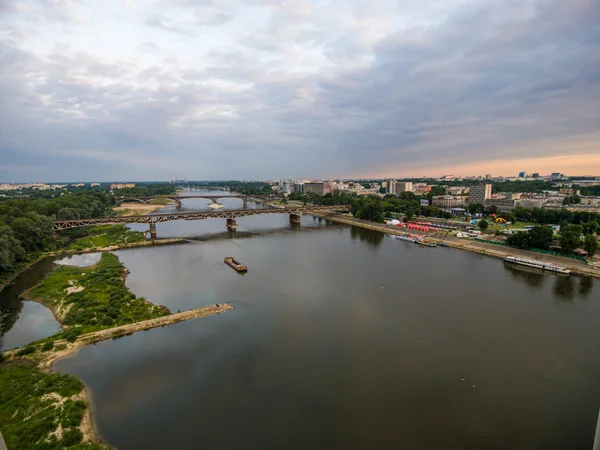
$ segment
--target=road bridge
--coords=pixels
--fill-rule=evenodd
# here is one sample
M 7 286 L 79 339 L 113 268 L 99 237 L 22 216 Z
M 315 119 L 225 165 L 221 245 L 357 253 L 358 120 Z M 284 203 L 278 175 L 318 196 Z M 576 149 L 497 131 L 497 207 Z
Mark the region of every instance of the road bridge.
M 125 224 L 142 223 L 151 225 L 149 231 L 151 239 L 156 239 L 156 224 L 170 221 L 183 220 L 200 220 L 214 218 L 223 218 L 227 220 L 227 230 L 234 231 L 237 227 L 236 218 L 264 214 L 289 214 L 291 224 L 300 225 L 300 219 L 302 214 L 310 214 L 314 212 L 334 211 L 338 212 L 351 211 L 351 205 L 337 205 L 333 206 L 315 206 L 277 207 L 258 209 L 224 210 L 165 214 L 146 215 L 142 216 L 124 216 L 86 219 L 62 220 L 58 220 L 54 222 L 54 230 L 58 231 L 78 227 L 96 225 Z
M 243 200 L 243 207 L 247 208 L 247 201 L 253 199 L 258 199 L 268 201 L 281 198 L 284 196 L 280 194 L 262 195 L 254 195 L 235 194 L 231 195 L 200 195 L 180 196 L 176 195 L 168 196 L 134 196 L 124 197 L 126 196 L 116 197 L 116 205 L 119 206 L 125 202 L 131 202 L 148 203 L 155 199 L 168 199 L 174 201 L 177 207 L 182 207 L 182 201 L 186 199 L 196 199 L 201 198 L 210 200 L 216 204 L 219 199 L 228 198 L 237 198 Z

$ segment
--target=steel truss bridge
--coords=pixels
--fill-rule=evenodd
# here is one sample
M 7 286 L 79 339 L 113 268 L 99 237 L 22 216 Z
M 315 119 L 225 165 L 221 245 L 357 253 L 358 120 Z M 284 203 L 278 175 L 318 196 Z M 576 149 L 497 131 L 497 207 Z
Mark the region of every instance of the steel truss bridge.
M 141 223 L 150 224 L 152 230 L 157 223 L 180 220 L 199 220 L 215 218 L 227 219 L 228 227 L 235 225 L 235 218 L 264 214 L 289 214 L 291 219 L 295 221 L 299 221 L 299 216 L 303 214 L 309 214 L 313 212 L 328 211 L 344 212 L 352 210 L 350 205 L 338 205 L 334 206 L 311 206 L 276 208 L 252 209 L 207 211 L 151 215 L 110 217 L 86 219 L 62 220 L 58 220 L 54 222 L 54 230 L 58 231 L 78 227 L 94 225 L 127 224 Z
M 215 203 L 220 199 L 229 198 L 234 198 L 241 199 L 245 205 L 248 200 L 256 199 L 265 200 L 272 200 L 284 197 L 280 194 L 264 195 L 254 195 L 234 194 L 232 195 L 200 195 L 180 196 L 176 195 L 168 196 L 140 196 L 120 197 L 116 197 L 116 203 L 118 207 L 125 202 L 133 202 L 148 203 L 152 200 L 157 199 L 166 199 L 173 200 L 177 205 L 181 205 L 181 201 L 188 199 L 196 199 L 200 198 L 204 199 L 208 199 Z

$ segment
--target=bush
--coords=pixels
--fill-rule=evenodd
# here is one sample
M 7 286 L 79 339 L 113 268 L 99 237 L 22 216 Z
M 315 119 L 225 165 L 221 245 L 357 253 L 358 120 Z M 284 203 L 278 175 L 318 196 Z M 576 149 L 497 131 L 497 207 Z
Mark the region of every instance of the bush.
M 46 352 L 52 350 L 54 347 L 54 343 L 53 341 L 49 341 L 44 344 L 43 345 L 41 350 L 43 351 L 41 352 Z
M 17 356 L 23 356 L 34 353 L 37 350 L 32 346 L 27 346 L 23 348 L 22 348 L 17 352 Z
M 75 342 L 77 338 L 81 333 L 81 329 L 76 329 L 72 328 L 67 330 L 63 333 L 63 338 L 69 342 Z
M 2 363 L 6 358 L 4 354 L 2 353 L 0 353 L 0 363 Z
M 75 428 L 76 429 L 71 429 L 63 434 L 62 444 L 64 448 L 77 444 L 82 441 L 83 437 L 82 433 L 79 429 Z

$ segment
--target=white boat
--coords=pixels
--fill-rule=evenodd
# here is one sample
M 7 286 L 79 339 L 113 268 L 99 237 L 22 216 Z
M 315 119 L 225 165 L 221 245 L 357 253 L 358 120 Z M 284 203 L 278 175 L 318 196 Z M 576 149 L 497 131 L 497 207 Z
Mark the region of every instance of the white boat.
M 513 256 L 508 256 L 504 258 L 505 262 L 516 264 L 539 269 L 563 274 L 570 274 L 571 271 L 561 266 L 556 265 L 551 263 L 535 260 Z
M 416 243 L 416 238 L 412 237 L 413 236 L 401 235 L 396 235 L 395 237 L 396 239 L 405 241 L 414 243 L 415 241 Z

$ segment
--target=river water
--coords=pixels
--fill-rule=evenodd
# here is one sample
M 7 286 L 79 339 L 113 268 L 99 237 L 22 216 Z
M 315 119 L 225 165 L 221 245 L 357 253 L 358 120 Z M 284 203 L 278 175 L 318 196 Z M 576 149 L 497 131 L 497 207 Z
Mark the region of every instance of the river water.
M 286 215 L 270 215 L 238 219 L 238 233 L 226 232 L 224 219 L 160 224 L 158 236 L 184 236 L 191 239 L 187 245 L 149 247 L 115 252 L 131 271 L 126 282 L 134 293 L 176 311 L 229 301 L 236 310 L 85 347 L 78 354 L 58 362 L 55 369 L 81 376 L 92 392 L 94 417 L 104 440 L 120 449 L 249 449 L 363 448 L 394 449 L 591 449 L 600 398 L 600 284 L 594 279 L 543 274 L 505 266 L 501 260 L 447 248 L 422 248 L 370 231 L 303 217 L 301 228 L 291 228 Z M 231 254 L 250 267 L 247 275 L 239 275 L 222 263 Z M 204 208 L 208 202 L 187 199 L 183 208 Z

